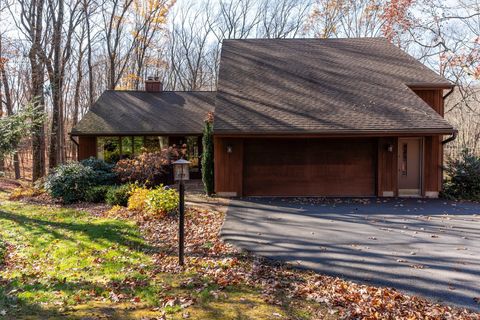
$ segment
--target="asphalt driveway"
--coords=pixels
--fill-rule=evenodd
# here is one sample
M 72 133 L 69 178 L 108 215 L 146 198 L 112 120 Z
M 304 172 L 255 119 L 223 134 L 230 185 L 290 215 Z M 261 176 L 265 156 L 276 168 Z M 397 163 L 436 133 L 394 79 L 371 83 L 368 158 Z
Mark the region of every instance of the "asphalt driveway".
M 480 303 L 475 298 L 480 298 L 480 204 L 446 202 L 442 200 L 419 200 L 413 199 L 369 200 L 351 199 L 320 201 L 313 199 L 284 199 L 258 198 L 230 201 L 221 237 L 239 247 L 269 258 L 282 260 L 329 275 L 338 276 L 359 282 L 392 287 L 407 293 L 423 296 L 432 300 L 480 310 Z

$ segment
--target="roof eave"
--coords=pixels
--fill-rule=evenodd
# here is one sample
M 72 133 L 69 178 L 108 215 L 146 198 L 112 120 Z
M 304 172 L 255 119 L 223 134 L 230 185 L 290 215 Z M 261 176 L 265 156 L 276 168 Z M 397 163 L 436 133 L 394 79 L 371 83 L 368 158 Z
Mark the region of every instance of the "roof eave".
M 319 131 L 247 131 L 219 130 L 214 130 L 214 135 L 218 137 L 373 137 L 396 136 L 417 136 L 440 135 L 448 135 L 453 134 L 456 130 L 453 128 L 427 128 L 423 129 L 412 129 L 380 130 L 341 130 Z
M 152 131 L 146 132 L 94 132 L 75 132 L 74 131 L 67 133 L 71 136 L 147 136 L 151 135 L 164 136 L 177 136 L 198 135 L 202 135 L 202 132 L 156 132 Z
M 455 87 L 455 84 L 449 83 L 418 83 L 410 84 L 406 83 L 406 86 L 412 89 L 450 89 Z

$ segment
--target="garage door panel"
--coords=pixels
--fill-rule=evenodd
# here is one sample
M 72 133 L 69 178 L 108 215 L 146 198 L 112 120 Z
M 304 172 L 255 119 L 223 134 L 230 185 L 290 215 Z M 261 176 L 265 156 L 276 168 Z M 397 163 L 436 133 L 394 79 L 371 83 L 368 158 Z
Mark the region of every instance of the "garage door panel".
M 307 195 L 318 196 L 369 196 L 374 195 L 375 183 L 375 143 L 371 140 L 327 140 L 314 139 L 294 140 L 254 140 L 245 142 L 244 177 L 244 195 L 271 196 L 303 196 Z

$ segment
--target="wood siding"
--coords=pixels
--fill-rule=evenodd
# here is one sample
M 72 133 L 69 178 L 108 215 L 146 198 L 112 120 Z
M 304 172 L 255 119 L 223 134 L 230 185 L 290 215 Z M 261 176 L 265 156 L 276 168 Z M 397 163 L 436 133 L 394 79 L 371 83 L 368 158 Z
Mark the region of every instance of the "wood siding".
M 414 89 L 414 92 L 443 117 L 444 115 L 443 91 L 442 89 Z
M 444 136 L 440 136 L 429 136 L 425 137 L 424 152 L 424 193 L 436 192 L 440 192 L 442 188 L 443 172 L 442 174 L 443 158 L 443 146 L 441 142 Z M 426 88 L 424 89 L 414 89 L 414 92 L 418 95 L 429 105 L 443 117 L 444 115 L 444 108 L 443 89 L 430 89 Z
M 397 168 L 398 164 L 397 163 L 398 145 L 397 147 L 398 138 L 394 137 L 390 137 L 386 138 L 378 138 L 378 155 L 377 178 L 377 196 L 395 196 L 398 194 L 397 185 L 397 177 L 398 179 Z M 391 147 L 391 151 L 389 151 L 389 147 Z
M 427 192 L 437 192 L 441 191 L 442 185 L 442 179 L 443 147 L 441 143 L 441 137 L 437 136 L 430 136 L 425 138 L 424 157 L 424 190 Z
M 220 195 L 233 196 L 242 196 L 243 184 L 242 176 L 243 170 L 243 139 L 226 138 L 226 139 L 214 137 L 214 160 L 215 166 L 214 170 L 215 180 L 215 192 Z M 226 152 L 229 145 L 231 148 L 231 153 Z
M 250 140 L 246 139 L 245 143 L 244 172 L 243 178 L 244 184 L 243 191 L 244 195 L 259 196 L 373 196 L 375 192 L 375 183 L 376 145 L 375 140 L 369 139 L 261 139 Z
M 86 159 L 90 157 L 96 157 L 96 137 L 94 136 L 79 136 L 79 141 L 78 139 L 79 144 L 78 151 L 78 160 L 81 160 Z

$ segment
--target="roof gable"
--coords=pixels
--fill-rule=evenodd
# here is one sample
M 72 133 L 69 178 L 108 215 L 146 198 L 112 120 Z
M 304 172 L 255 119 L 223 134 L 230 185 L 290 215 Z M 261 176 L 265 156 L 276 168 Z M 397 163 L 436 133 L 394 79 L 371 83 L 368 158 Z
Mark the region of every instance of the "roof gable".
M 427 86 L 450 87 L 450 83 L 401 50 L 381 38 L 359 38 L 355 39 L 269 39 L 225 40 L 222 49 L 214 127 L 216 134 L 269 133 L 309 133 L 399 131 L 417 130 L 444 131 L 452 130 L 451 126 L 407 86 Z

